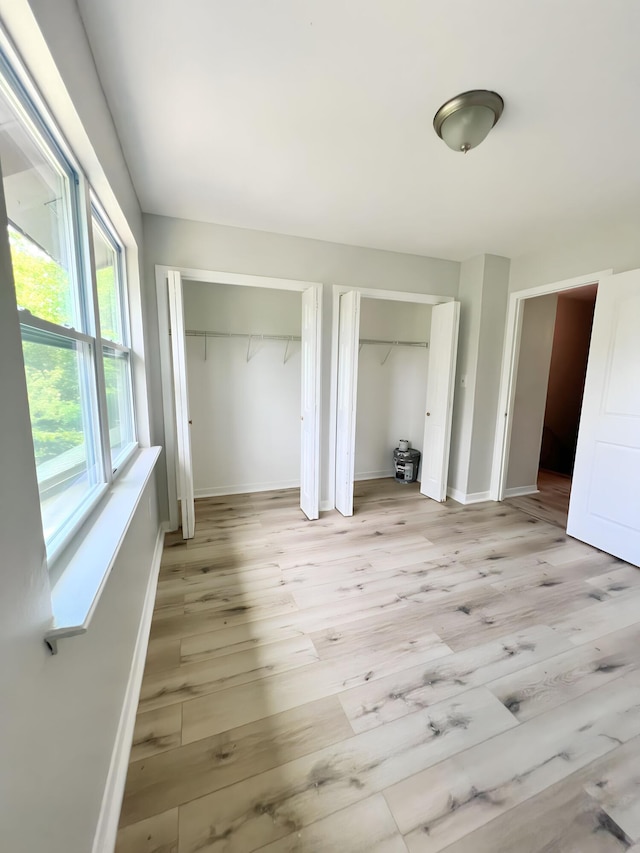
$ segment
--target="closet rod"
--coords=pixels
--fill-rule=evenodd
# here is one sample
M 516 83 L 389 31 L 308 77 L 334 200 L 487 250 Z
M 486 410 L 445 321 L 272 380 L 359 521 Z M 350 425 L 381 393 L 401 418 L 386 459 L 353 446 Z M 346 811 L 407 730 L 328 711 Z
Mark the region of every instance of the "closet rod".
M 374 345 L 399 346 L 419 347 L 428 348 L 428 342 L 418 341 L 385 340 L 375 339 L 359 339 L 359 345 L 367 344 Z
M 184 331 L 186 336 L 214 337 L 225 338 L 255 338 L 263 340 L 292 341 L 301 341 L 301 337 L 294 335 L 282 335 L 251 333 L 246 333 L 224 332 L 205 330 L 191 330 L 189 329 Z M 370 345 L 403 346 L 428 348 L 428 342 L 422 341 L 412 341 L 377 339 L 360 339 L 358 343 Z

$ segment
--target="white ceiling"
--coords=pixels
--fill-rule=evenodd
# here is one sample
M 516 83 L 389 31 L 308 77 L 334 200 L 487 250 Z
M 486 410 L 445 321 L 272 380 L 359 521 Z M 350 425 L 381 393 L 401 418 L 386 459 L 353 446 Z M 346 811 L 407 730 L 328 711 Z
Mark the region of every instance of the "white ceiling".
M 627 0 L 301 0 L 78 0 L 105 90 L 143 210 L 147 212 L 454 259 L 490 252 L 512 257 L 564 237 L 639 213 L 640 192 L 640 48 L 640 3 Z M 506 101 L 503 117 L 483 145 L 464 156 L 449 150 L 432 130 L 433 115 L 444 100 L 471 87 L 496 89 Z

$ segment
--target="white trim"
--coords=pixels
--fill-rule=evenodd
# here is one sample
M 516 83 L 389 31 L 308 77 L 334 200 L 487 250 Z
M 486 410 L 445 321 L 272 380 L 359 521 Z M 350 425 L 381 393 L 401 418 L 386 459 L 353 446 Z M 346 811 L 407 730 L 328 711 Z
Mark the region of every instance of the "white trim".
M 136 715 L 148 645 L 151 622 L 154 608 L 157 583 L 163 550 L 165 533 L 165 524 L 161 524 L 158 532 L 143 604 L 133 656 L 116 735 L 92 848 L 92 853 L 113 853 L 115 846 L 119 819 L 127 773 Z
M 72 327 L 67 327 L 38 317 L 25 308 L 18 308 L 18 317 L 20 325 L 35 328 L 55 336 L 85 343 L 96 346 L 99 339 L 78 331 Z
M 465 493 L 460 490 L 450 487 L 447 490 L 447 496 L 459 503 L 466 505 L 491 501 L 490 492 L 486 491 L 474 493 Z
M 354 482 L 377 479 L 390 478 L 395 478 L 395 471 L 392 464 L 388 469 L 376 471 L 359 473 L 354 473 Z
M 86 520 L 81 533 L 61 556 L 56 567 L 62 570 L 52 589 L 51 596 L 53 623 L 45 634 L 45 641 L 55 654 L 58 639 L 86 633 L 91 621 L 130 524 L 156 463 L 161 447 L 142 449 L 130 466 L 113 485 L 93 516 Z
M 248 494 L 259 492 L 300 488 L 300 480 L 290 480 L 288 481 L 252 483 L 214 487 L 207 487 L 194 490 L 194 495 L 196 499 L 201 498 L 225 496 L 227 495 Z
M 191 443 L 191 423 L 189 399 L 182 282 L 180 274 L 174 271 L 168 271 L 169 313 L 170 317 L 172 366 L 174 397 L 176 436 L 176 462 L 181 514 L 182 534 L 184 539 L 191 539 L 195 534 L 194 491 Z
M 334 291 L 337 291 L 339 295 L 351 291 L 356 291 L 360 293 L 361 297 L 377 299 L 389 301 L 398 301 L 432 305 L 455 301 L 456 297 L 413 292 L 388 290 L 373 288 L 355 287 L 340 285 L 333 285 Z
M 321 512 L 325 512 L 334 510 L 335 508 L 329 500 L 325 500 L 320 502 L 319 508 Z
M 548 294 L 561 292 L 591 284 L 597 284 L 603 278 L 612 275 L 613 269 L 608 269 L 552 283 L 512 292 L 509 296 L 502 363 L 490 489 L 491 499 L 497 501 L 504 500 L 513 416 L 513 408 L 515 396 L 523 312 L 526 299 Z
M 505 488 L 504 493 L 504 499 L 529 495 L 539 493 L 539 490 L 536 484 L 528 486 L 520 487 Z
M 271 277 L 187 268 L 178 266 L 156 265 L 155 270 L 159 332 L 159 342 L 164 430 L 164 443 L 170 528 L 174 530 L 178 529 L 178 494 L 175 462 L 176 458 L 176 433 L 173 376 L 170 353 L 167 281 L 169 271 L 178 272 L 183 280 L 217 284 L 237 285 L 300 292 L 313 288 L 316 292 L 316 307 L 321 319 L 323 304 L 323 285 L 317 282 L 275 278 Z M 320 326 L 318 367 L 321 371 L 322 343 L 322 326 Z M 318 422 L 321 423 L 321 394 L 318 403 Z M 320 458 L 316 460 L 319 482 L 321 474 Z M 248 487 L 243 487 L 243 492 L 232 492 L 224 491 L 219 494 L 243 493 Z
M 329 424 L 329 470 L 328 491 L 330 498 L 323 502 L 322 509 L 335 509 L 335 479 L 337 432 L 337 398 L 338 390 L 337 385 L 339 322 L 339 307 L 341 295 L 352 290 L 359 291 L 362 297 L 431 305 L 454 301 L 456 297 L 433 295 L 402 291 L 394 291 L 339 285 L 332 285 L 331 369 L 330 378 Z
M 177 266 L 156 265 L 156 278 L 159 274 L 165 278 L 170 270 L 179 272 L 183 280 L 202 282 L 206 283 L 256 287 L 302 292 L 313 286 L 319 286 L 319 282 L 306 281 L 218 271 L 196 269 Z

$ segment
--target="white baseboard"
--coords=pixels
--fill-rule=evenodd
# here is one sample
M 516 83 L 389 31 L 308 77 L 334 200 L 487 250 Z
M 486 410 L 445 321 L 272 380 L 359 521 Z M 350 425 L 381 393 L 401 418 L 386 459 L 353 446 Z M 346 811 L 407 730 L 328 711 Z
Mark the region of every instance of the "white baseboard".
M 491 500 L 491 496 L 489 491 L 486 491 L 474 493 L 465 493 L 455 488 L 449 487 L 447 490 L 447 496 L 460 503 L 466 505 L 484 502 Z
M 335 509 L 335 506 L 333 502 L 329 500 L 324 501 L 320 501 L 319 507 L 320 511 L 329 511 Z
M 356 472 L 354 476 L 354 481 L 362 481 L 374 479 L 392 478 L 396 475 L 393 467 L 383 470 L 359 473 Z
M 199 498 L 223 496 L 285 489 L 300 488 L 300 480 L 291 480 L 289 481 L 284 481 L 265 483 L 248 483 L 244 484 L 215 487 L 207 487 L 194 490 L 194 497 Z
M 520 487 L 514 487 L 505 489 L 503 499 L 528 495 L 539 493 L 539 490 L 536 484 L 528 486 Z
M 131 666 L 109 768 L 92 848 L 92 853 L 113 853 L 115 847 L 117 831 L 128 766 L 131 745 L 148 644 L 152 616 L 155 602 L 157 582 L 163 549 L 166 523 L 162 523 L 159 528 L 148 580 Z

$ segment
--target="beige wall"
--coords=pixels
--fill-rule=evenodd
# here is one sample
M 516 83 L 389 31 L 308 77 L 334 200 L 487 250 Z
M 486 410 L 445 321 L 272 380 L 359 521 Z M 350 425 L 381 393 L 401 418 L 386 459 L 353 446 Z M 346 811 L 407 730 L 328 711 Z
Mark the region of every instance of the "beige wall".
M 525 300 L 524 305 L 521 338 L 513 413 L 511 439 L 506 484 L 506 490 L 536 488 L 547 388 L 553 339 L 557 299 L 556 293 Z
M 495 434 L 509 270 L 509 260 L 498 256 L 482 255 L 462 263 L 458 298 L 461 304 L 460 328 L 453 415 L 451 453 L 449 471 L 449 491 L 458 501 L 487 499 L 490 486 L 491 464 Z

